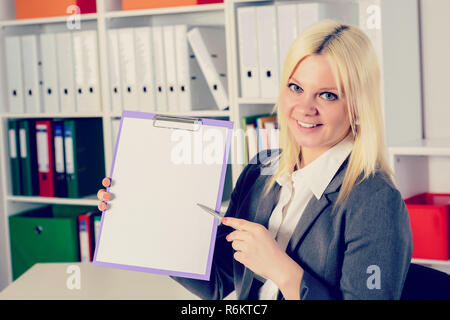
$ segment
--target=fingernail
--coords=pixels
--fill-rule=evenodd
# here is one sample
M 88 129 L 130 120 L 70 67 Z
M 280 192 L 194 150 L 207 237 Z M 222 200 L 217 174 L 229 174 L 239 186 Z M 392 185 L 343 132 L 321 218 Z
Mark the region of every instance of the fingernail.
M 109 194 L 104 194 L 103 198 L 105 198 L 103 199 L 109 201 L 111 198 L 110 194 L 108 193 Z

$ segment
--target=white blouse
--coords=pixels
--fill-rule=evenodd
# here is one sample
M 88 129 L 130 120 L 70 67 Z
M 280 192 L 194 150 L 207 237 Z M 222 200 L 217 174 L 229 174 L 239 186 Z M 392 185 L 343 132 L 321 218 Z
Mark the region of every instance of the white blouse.
M 289 241 L 299 221 L 301 216 L 309 201 L 313 195 L 319 200 L 326 188 L 340 167 L 352 150 L 353 144 L 352 136 L 348 135 L 347 137 L 324 153 L 308 165 L 301 169 L 295 171 L 290 175 L 286 175 L 281 177 L 276 180 L 281 187 L 279 200 L 277 205 L 273 211 L 269 220 L 268 229 L 279 245 L 285 251 Z M 259 291 L 259 299 L 264 300 L 276 300 L 279 289 L 273 281 L 267 279 Z

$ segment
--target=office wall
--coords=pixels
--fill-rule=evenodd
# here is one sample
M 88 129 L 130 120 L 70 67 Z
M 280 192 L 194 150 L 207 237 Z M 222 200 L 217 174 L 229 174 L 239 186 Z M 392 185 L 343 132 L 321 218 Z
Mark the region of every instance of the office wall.
M 420 0 L 421 34 L 422 42 L 421 46 L 422 52 L 423 104 L 424 102 L 424 132 L 425 138 L 450 138 L 450 103 L 448 97 L 449 92 L 450 70 L 450 40 L 450 20 L 447 13 L 450 12 L 450 1 L 446 0 Z

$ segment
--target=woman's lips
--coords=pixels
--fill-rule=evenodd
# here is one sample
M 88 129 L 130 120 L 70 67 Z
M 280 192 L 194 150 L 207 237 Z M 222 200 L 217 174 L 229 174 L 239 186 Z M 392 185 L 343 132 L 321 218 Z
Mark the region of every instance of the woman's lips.
M 299 121 L 297 119 L 297 127 L 304 132 L 312 132 L 317 130 L 323 125 L 320 123 L 310 123 Z

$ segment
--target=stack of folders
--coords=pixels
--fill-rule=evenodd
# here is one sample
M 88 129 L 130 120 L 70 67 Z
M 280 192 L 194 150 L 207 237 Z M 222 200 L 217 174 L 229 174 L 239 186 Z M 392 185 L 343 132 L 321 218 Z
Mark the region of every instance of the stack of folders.
M 100 111 L 100 96 L 98 62 L 97 32 L 93 30 L 53 33 L 33 34 L 21 36 L 9 36 L 5 38 L 5 43 L 9 113 L 66 113 L 83 112 L 87 113 Z
M 12 119 L 8 120 L 10 161 L 12 189 L 12 195 L 79 198 L 96 193 L 99 188 L 99 184 L 105 172 L 102 125 L 102 119 L 96 118 L 82 118 L 80 119 L 56 119 L 50 120 Z
M 353 3 L 313 3 L 285 4 L 239 7 L 237 11 L 241 90 L 241 98 L 274 98 L 278 96 L 280 76 L 286 56 L 293 42 L 306 28 L 322 19 L 333 19 L 345 23 L 358 24 L 358 5 Z
M 243 117 L 241 119 L 241 127 L 245 133 L 238 142 L 237 151 L 237 155 L 239 163 L 246 164 L 261 151 L 271 149 L 279 149 L 279 131 L 278 127 L 277 116 L 273 114 L 264 114 L 262 115 L 258 115 Z
M 78 229 L 79 239 L 80 261 L 83 262 L 89 262 L 93 260 L 93 256 L 95 251 L 95 246 L 97 242 L 100 229 L 101 219 L 101 211 L 92 211 L 78 215 Z
M 188 25 L 166 25 L 162 26 L 111 29 L 107 31 L 108 54 L 110 81 L 111 108 L 113 112 L 120 112 L 124 110 L 134 110 L 148 112 L 165 112 L 174 113 L 195 110 L 222 110 L 229 106 L 227 92 L 225 33 L 224 28 L 206 27 L 197 27 L 190 30 Z

